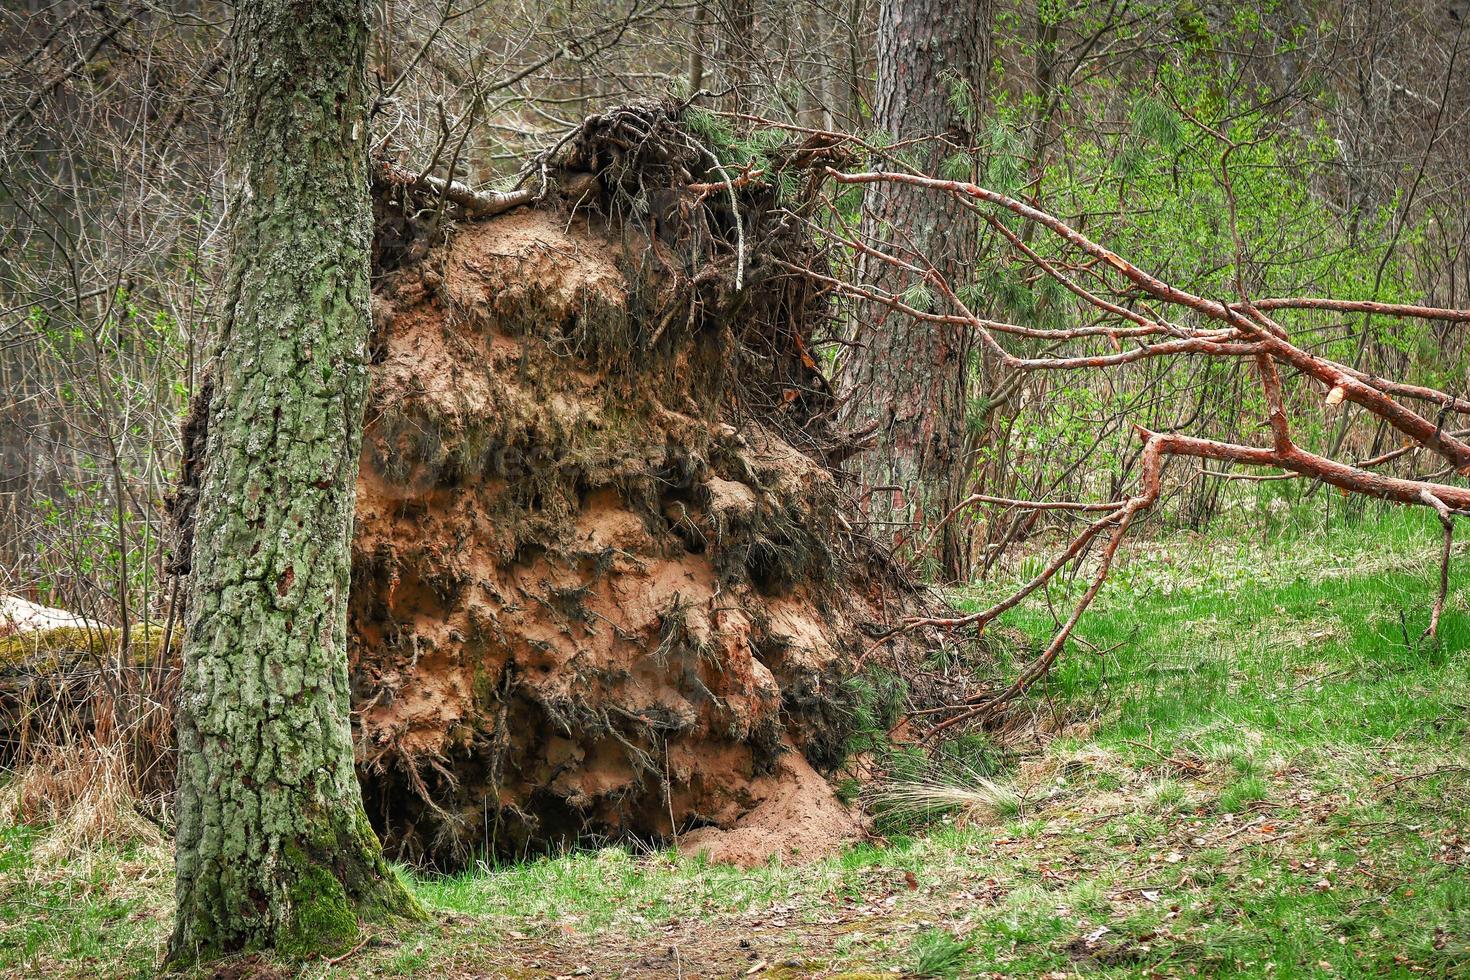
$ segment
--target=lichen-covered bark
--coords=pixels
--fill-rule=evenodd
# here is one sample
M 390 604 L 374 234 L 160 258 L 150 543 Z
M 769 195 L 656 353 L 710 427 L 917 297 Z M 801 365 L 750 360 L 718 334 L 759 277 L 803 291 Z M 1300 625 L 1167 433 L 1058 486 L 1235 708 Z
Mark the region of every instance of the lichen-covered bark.
M 235 99 L 228 180 L 232 198 L 232 256 L 214 373 L 192 557 L 192 595 L 178 716 L 180 778 L 177 802 L 177 918 L 170 959 L 185 962 L 241 949 L 271 947 L 299 955 L 348 943 L 362 918 L 422 914 L 385 861 L 362 808 L 349 729 L 345 623 L 349 583 L 349 548 L 367 371 L 370 217 L 366 147 L 366 8 L 362 0 L 261 0 L 237 6 L 232 36 Z
M 965 437 L 968 394 L 966 363 L 971 353 L 962 327 L 914 321 L 874 304 L 861 306 L 856 337 L 865 346 L 844 362 L 839 381 L 848 394 L 846 421 L 853 430 L 877 420 L 876 447 L 855 460 L 873 532 L 902 546 L 923 538 L 923 528 L 941 519 L 962 495 L 969 462 Z M 950 97 L 957 81 L 965 83 L 977 105 L 983 92 L 991 20 L 988 0 L 954 4 L 941 0 L 882 0 L 880 11 L 874 112 L 876 125 L 900 141 L 936 136 L 947 137 L 948 147 L 937 141 L 923 145 L 925 170 L 936 174 L 953 148 L 974 145 L 971 127 Z M 954 284 L 971 279 L 979 232 L 979 220 L 954 197 L 895 185 L 874 188 L 865 202 L 864 237 L 923 253 Z M 908 274 L 878 261 L 865 261 L 859 271 L 863 280 L 899 294 L 915 283 Z M 965 550 L 951 522 L 939 542 L 942 571 L 951 577 L 963 575 Z

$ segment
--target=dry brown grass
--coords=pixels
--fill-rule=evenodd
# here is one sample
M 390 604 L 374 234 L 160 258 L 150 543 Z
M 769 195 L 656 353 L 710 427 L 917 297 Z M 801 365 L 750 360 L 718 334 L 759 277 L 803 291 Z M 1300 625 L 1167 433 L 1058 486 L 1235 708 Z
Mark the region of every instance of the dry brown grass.
M 124 742 L 118 739 L 101 740 L 90 734 L 84 738 L 39 750 L 0 790 L 0 820 L 46 828 L 46 839 L 37 850 L 38 856 L 60 858 L 92 850 L 104 844 L 162 846 L 166 836 L 150 810 L 157 810 L 158 801 L 147 799 Z
M 1023 808 L 1023 800 L 1012 787 L 989 779 L 977 772 L 961 767 L 951 771 L 894 778 L 873 787 L 864 796 L 869 808 L 890 820 L 920 823 L 942 814 L 951 814 L 959 825 L 986 824 L 1018 816 Z
M 103 846 L 161 846 L 166 842 L 174 775 L 172 707 L 176 671 L 145 663 L 113 663 L 71 673 L 64 683 L 34 683 L 23 697 L 10 702 L 6 713 L 7 750 L 0 759 L 0 824 L 23 824 L 42 829 L 45 838 L 36 851 L 39 857 L 63 861 Z

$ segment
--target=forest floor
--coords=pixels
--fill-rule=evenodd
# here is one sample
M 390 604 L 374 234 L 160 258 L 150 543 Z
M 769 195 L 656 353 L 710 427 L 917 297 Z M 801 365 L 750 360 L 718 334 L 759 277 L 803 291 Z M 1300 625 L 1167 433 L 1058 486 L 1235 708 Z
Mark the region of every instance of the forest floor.
M 1399 513 L 1321 532 L 1287 524 L 1250 532 L 1170 535 L 1134 545 L 1036 709 L 1062 723 L 998 753 L 1016 798 L 964 819 L 941 819 L 808 866 L 715 867 L 671 853 L 608 848 L 485 868 L 455 877 L 410 877 L 437 921 L 426 928 L 378 934 L 340 961 L 290 968 L 264 961 L 234 962 L 225 976 L 607 977 L 1120 976 L 1470 976 L 1470 579 L 1462 549 L 1438 646 L 1421 642 L 1436 575 L 1437 524 L 1420 514 Z M 160 847 L 101 848 L 52 857 L 44 828 L 0 828 L 0 973 L 21 977 L 150 975 L 167 931 L 172 883 L 167 852 Z M 1008 628 L 1040 638 L 1053 623 L 1045 603 L 1010 619 Z M 994 581 L 961 597 L 970 606 L 1006 586 Z

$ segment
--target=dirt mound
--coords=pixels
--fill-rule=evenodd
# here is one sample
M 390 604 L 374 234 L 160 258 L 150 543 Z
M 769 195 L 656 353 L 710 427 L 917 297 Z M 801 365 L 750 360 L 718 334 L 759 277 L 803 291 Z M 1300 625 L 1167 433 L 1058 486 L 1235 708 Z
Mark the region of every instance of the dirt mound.
M 385 271 L 376 293 L 373 382 L 359 486 L 351 618 L 353 691 L 368 810 L 395 853 L 450 866 L 483 849 L 508 853 L 585 835 L 665 837 L 702 827 L 751 829 L 724 846 L 733 858 L 757 853 L 755 825 L 807 821 L 762 852 L 815 853 L 855 827 L 817 774 L 839 764 L 852 720 L 844 665 L 880 628 L 881 567 L 846 530 L 842 497 L 829 471 L 790 440 L 814 410 L 803 402 L 821 385 L 784 395 L 804 352 L 773 356 L 782 336 L 800 336 L 809 302 L 765 251 L 740 255 L 742 290 L 732 288 L 717 216 L 708 216 L 698 245 L 724 273 L 699 278 L 684 229 L 631 220 L 611 164 L 594 161 L 599 207 L 526 209 L 462 227 L 418 261 Z M 750 405 L 779 406 L 785 414 L 753 412 Z
M 712 861 L 754 867 L 776 856 L 785 861 L 811 860 L 833 854 L 845 843 L 860 836 L 864 828 L 861 816 L 837 799 L 828 783 L 799 753 L 792 751 L 781 755 L 776 772 L 753 780 L 745 790 L 751 802 L 750 808 L 729 827 L 706 826 L 678 836 L 678 847 L 687 854 L 701 854 Z
M 396 278 L 381 300 L 381 335 L 359 492 L 354 574 L 354 692 L 373 803 L 391 842 L 411 856 L 462 856 L 482 844 L 513 850 L 535 842 L 590 832 L 666 835 L 701 823 L 727 827 L 760 802 L 750 791 L 756 780 L 780 770 L 787 743 L 825 769 L 838 763 L 845 734 L 840 656 L 859 645 L 876 617 L 838 581 L 838 500 L 829 474 L 757 423 L 726 424 L 691 397 L 708 367 L 690 350 L 662 358 L 657 373 L 618 372 L 590 357 L 613 337 L 637 336 L 638 324 L 627 304 L 633 290 L 613 259 L 623 248 L 581 223 L 536 210 L 466 228 L 434 260 Z

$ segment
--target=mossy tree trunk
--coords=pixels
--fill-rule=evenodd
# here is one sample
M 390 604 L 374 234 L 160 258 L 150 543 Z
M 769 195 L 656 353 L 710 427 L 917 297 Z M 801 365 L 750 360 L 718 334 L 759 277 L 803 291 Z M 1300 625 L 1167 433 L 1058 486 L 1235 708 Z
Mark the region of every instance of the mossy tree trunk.
M 971 348 L 967 332 L 959 326 L 911 320 L 874 303 L 860 306 L 855 337 L 863 346 L 843 362 L 838 382 L 849 395 L 845 416 L 853 430 L 877 421 L 876 447 L 854 460 L 862 485 L 863 503 L 873 531 L 899 548 L 918 544 L 963 495 L 972 457 L 966 436 Z M 976 142 L 973 123 L 982 103 L 990 47 L 991 11 L 988 0 L 952 4 L 944 0 L 881 0 L 879 15 L 874 122 L 898 141 L 942 137 L 916 146 L 926 173 L 951 175 L 945 159 Z M 870 241 L 891 243 L 889 251 L 911 249 L 926 257 L 954 285 L 972 280 L 981 220 L 955 197 L 894 184 L 871 188 L 864 203 L 863 236 Z M 953 580 L 967 576 L 968 548 L 956 523 L 950 521 L 936 541 L 941 574 Z M 918 283 L 910 274 L 879 261 L 863 260 L 859 278 L 899 295 Z M 953 97 L 957 87 L 967 93 L 964 99 Z
M 231 35 L 234 100 L 228 175 L 232 214 L 232 252 L 208 413 L 207 446 L 195 525 L 190 608 L 178 718 L 180 779 L 177 803 L 177 919 L 169 956 L 176 964 L 244 949 L 273 947 L 293 956 L 350 944 L 361 920 L 423 913 L 386 863 L 362 807 L 349 728 L 346 641 L 350 541 L 366 384 L 371 216 L 368 189 L 365 56 L 369 17 L 364 0 L 257 0 L 238 5 Z

